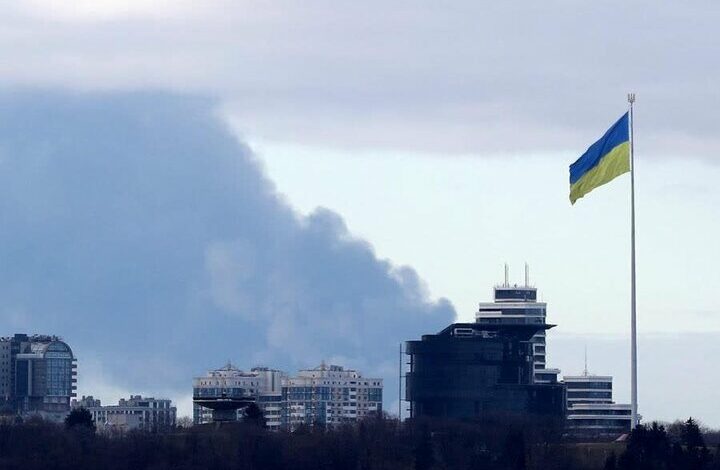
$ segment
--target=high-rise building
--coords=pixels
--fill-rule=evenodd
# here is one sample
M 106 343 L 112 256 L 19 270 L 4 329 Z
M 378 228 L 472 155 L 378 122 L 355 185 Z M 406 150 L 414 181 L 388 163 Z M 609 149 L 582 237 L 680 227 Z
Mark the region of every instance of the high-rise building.
M 13 336 L 0 338 L 0 397 L 3 401 L 4 407 L 16 412 L 15 395 L 15 386 L 16 356 L 21 352 L 27 350 L 29 347 L 31 339 L 27 334 L 16 334 Z
M 4 409 L 6 412 L 11 410 L 12 408 L 10 401 L 13 394 L 14 386 L 12 367 L 14 362 L 11 355 L 11 344 L 12 340 L 9 338 L 0 338 L 0 408 Z
M 286 378 L 286 374 L 278 370 L 265 367 L 253 367 L 250 372 L 257 375 L 260 380 L 260 386 L 256 403 L 262 412 L 266 427 L 272 430 L 280 429 L 282 425 L 283 413 L 283 383 Z
M 411 417 L 428 416 L 454 418 L 473 418 L 495 413 L 508 414 L 542 414 L 560 417 L 564 415 L 565 407 L 564 386 L 557 381 L 558 369 L 548 369 L 546 363 L 546 331 L 555 326 L 546 323 L 546 303 L 538 301 L 536 288 L 529 285 L 529 273 L 526 265 L 524 286 L 509 284 L 507 264 L 504 283 L 494 288 L 493 302 L 480 303 L 474 323 L 456 323 L 433 335 L 424 335 L 421 340 L 406 342 L 406 352 L 410 357 L 410 370 L 406 377 L 406 398 L 410 403 Z
M 135 394 L 128 399 L 120 399 L 117 405 L 102 406 L 101 401 L 90 396 L 84 396 L 79 400 L 73 400 L 72 407 L 84 407 L 91 413 L 97 429 L 102 432 L 118 430 L 122 431 L 139 430 L 154 432 L 168 431 L 175 427 L 176 419 L 176 408 L 169 399 L 157 399 L 150 397 L 143 397 Z
M 476 313 L 476 322 L 485 325 L 499 324 L 506 325 L 522 324 L 535 325 L 545 325 L 548 305 L 544 302 L 538 302 L 537 293 L 537 288 L 530 286 L 529 275 L 529 269 L 526 263 L 525 268 L 525 280 L 524 285 L 510 284 L 508 276 L 508 268 L 505 264 L 505 278 L 503 284 L 493 287 L 493 302 L 481 302 Z M 539 329 L 531 339 L 533 356 L 533 364 L 535 383 L 556 383 L 559 370 L 547 368 L 546 329 Z
M 285 375 L 282 371 L 261 367 L 257 367 L 248 372 L 239 369 L 228 362 L 225 367 L 210 371 L 204 376 L 193 378 L 193 423 L 198 424 L 205 424 L 218 420 L 221 414 L 223 420 L 236 420 L 241 419 L 245 408 L 249 403 L 256 403 L 263 413 L 267 427 L 274 429 L 280 428 L 282 416 L 282 381 Z
M 582 376 L 564 376 L 563 380 L 567 389 L 567 411 L 568 429 L 572 435 L 583 438 L 595 438 L 616 437 L 622 434 L 630 432 L 632 419 L 631 414 L 631 404 L 615 404 L 613 400 L 612 383 L 614 379 L 610 376 L 589 375 L 586 369 Z
M 332 426 L 359 421 L 371 415 L 382 412 L 382 402 L 383 380 L 379 378 L 365 378 L 359 371 L 322 363 L 319 367 L 299 371 L 297 376 L 286 379 L 283 384 L 284 412 L 284 424 L 290 431 L 301 425 L 314 426 Z
M 0 389 L 5 408 L 22 415 L 38 415 L 46 419 L 57 421 L 62 421 L 69 411 L 71 398 L 76 396 L 76 360 L 70 347 L 57 336 L 16 334 L 12 337 L 0 338 Z

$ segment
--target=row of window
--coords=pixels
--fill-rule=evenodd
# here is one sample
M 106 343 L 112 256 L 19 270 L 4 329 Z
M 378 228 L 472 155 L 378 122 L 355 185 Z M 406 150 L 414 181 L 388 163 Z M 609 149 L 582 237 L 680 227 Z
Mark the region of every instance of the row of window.
M 628 420 L 597 419 L 574 419 L 569 422 L 569 425 L 573 427 L 590 426 L 600 426 L 610 428 L 615 428 L 613 427 L 622 428 L 629 427 L 631 420 L 629 417 Z
M 612 382 L 573 382 L 566 382 L 567 390 L 578 389 L 591 389 L 612 390 Z
M 631 416 L 631 410 L 627 409 L 576 409 L 570 408 L 568 412 L 571 414 L 582 415 L 608 415 Z
M 481 319 L 480 324 L 500 324 L 504 325 L 529 324 L 544 324 L 544 319 L 536 317 L 530 317 L 526 318 L 489 318 Z
M 611 391 L 599 391 L 595 392 L 591 391 L 582 391 L 568 390 L 567 394 L 568 398 L 595 398 L 608 399 L 613 397 Z
M 230 397 L 246 397 L 255 393 L 255 389 L 235 388 L 209 388 L 197 387 L 192 390 L 195 397 L 218 397 L 224 395 Z

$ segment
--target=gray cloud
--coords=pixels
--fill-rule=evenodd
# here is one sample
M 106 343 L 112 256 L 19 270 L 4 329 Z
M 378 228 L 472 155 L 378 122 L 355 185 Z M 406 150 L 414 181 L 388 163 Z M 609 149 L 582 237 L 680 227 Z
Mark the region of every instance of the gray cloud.
M 0 227 L 0 320 L 9 330 L 63 334 L 79 355 L 81 388 L 84 360 L 101 367 L 112 386 L 132 390 L 189 392 L 191 377 L 230 358 L 247 367 L 259 362 L 288 369 L 311 366 L 324 358 L 341 357 L 366 372 L 386 375 L 391 394 L 398 342 L 440 328 L 454 319 L 454 310 L 447 300 L 430 301 L 415 271 L 379 260 L 366 242 L 353 238 L 338 215 L 324 208 L 302 218 L 280 199 L 249 151 L 226 130 L 211 101 L 156 93 L 88 93 L 10 92 L 0 94 Z
M 36 0 L 34 9 L 11 4 L 2 22 L 0 50 L 7 59 L 0 67 L 5 84 L 48 84 L 79 88 L 123 89 L 150 86 L 218 95 L 240 128 L 255 137 L 308 144 L 379 147 L 447 152 L 503 153 L 581 150 L 625 109 L 625 91 L 637 91 L 638 152 L 647 154 L 715 156 L 720 148 L 714 111 L 720 104 L 720 65 L 714 59 L 720 40 L 716 32 L 720 11 L 716 2 L 702 1 L 689 4 L 615 1 L 578 4 L 562 0 L 543 2 L 384 2 L 372 1 L 359 3 L 322 0 L 307 2 L 217 2 L 173 8 L 137 0 L 124 12 L 123 2 L 106 1 L 103 15 L 93 17 L 91 2 L 59 10 Z

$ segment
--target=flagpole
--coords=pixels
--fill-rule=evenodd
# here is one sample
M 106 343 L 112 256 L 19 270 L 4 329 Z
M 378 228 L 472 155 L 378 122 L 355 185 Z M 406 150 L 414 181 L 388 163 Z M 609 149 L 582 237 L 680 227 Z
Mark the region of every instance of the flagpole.
M 633 105 L 635 101 L 635 93 L 628 93 L 629 113 L 629 133 L 630 155 L 631 181 L 631 421 L 631 430 L 637 426 L 638 422 L 637 365 L 637 342 L 636 319 L 636 259 L 635 236 L 635 177 L 634 144 L 633 119 Z

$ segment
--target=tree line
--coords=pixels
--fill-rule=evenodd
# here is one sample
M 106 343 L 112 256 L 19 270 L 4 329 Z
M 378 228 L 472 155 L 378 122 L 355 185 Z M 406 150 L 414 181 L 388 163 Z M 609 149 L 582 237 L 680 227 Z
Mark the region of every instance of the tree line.
M 472 422 L 414 420 L 401 423 L 386 416 L 378 416 L 355 424 L 329 429 L 320 426 L 302 427 L 292 432 L 271 432 L 264 428 L 261 417 L 251 413 L 246 422 L 181 428 L 165 433 L 131 432 L 111 436 L 97 432 L 87 410 L 75 410 L 62 426 L 34 419 L 21 423 L 0 425 L 0 469 L 15 470 L 70 470 L 198 470 L 202 469 L 225 470 L 313 470 L 317 469 L 368 470 L 392 469 L 423 470 L 515 470 L 532 469 L 683 470 L 720 470 L 720 454 L 707 441 L 714 435 L 703 432 L 693 419 L 665 426 L 656 423 L 636 428 L 625 442 L 582 444 L 568 441 L 561 422 L 514 416 L 495 416 Z

